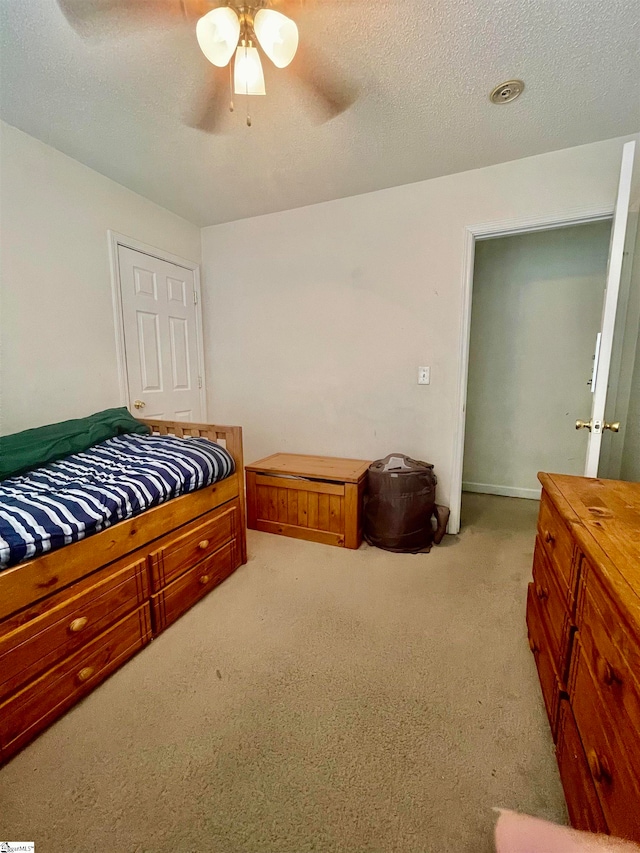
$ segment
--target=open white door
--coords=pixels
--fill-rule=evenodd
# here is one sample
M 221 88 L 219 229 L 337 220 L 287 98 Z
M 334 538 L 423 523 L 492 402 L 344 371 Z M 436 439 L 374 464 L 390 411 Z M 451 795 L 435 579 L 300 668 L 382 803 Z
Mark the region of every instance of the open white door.
M 617 428 L 615 424 L 607 424 L 604 420 L 618 303 L 628 216 L 635 148 L 635 140 L 624 144 L 617 198 L 613 218 L 601 328 L 597 338 L 592 379 L 592 391 L 593 397 L 590 421 L 577 421 L 576 428 L 586 427 L 590 433 L 588 443 L 584 476 L 597 477 L 599 464 L 603 429 Z

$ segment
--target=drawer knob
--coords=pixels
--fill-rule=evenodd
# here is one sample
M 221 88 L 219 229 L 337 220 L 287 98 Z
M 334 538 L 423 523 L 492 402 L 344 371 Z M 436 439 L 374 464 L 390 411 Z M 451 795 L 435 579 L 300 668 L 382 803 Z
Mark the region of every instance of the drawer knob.
M 550 531 L 545 531 L 544 537 L 545 541 L 545 542 L 549 543 L 549 544 L 554 542 L 554 538 Z
M 535 588 L 538 599 L 542 601 L 548 598 L 549 594 L 548 589 L 537 584 Z
M 595 781 L 600 782 L 607 782 L 611 780 L 611 773 L 605 761 L 598 755 L 594 749 L 588 750 L 587 758 L 590 770 Z
M 209 582 L 210 578 L 209 575 L 205 574 L 199 578 L 199 582 L 201 585 L 205 585 Z
M 70 623 L 69 627 L 69 631 L 73 633 L 77 633 L 81 631 L 85 628 L 88 623 L 88 617 L 80 617 L 75 619 Z
M 612 666 L 604 657 L 598 657 L 596 664 L 597 675 L 600 681 L 609 687 L 616 681 L 621 682 L 621 680 Z
M 77 677 L 80 682 L 85 682 L 91 678 L 95 671 L 95 667 L 85 667 L 79 671 Z
M 211 542 L 207 539 L 203 539 L 205 540 L 200 541 L 198 545 L 198 548 L 202 550 L 206 550 Z

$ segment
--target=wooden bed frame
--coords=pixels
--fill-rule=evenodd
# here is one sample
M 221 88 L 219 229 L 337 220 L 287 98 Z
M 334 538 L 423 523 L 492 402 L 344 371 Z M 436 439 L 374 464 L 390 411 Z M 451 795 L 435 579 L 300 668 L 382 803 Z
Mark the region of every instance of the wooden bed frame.
M 235 462 L 235 473 L 219 483 L 182 496 L 150 509 L 138 516 L 121 522 L 101 532 L 52 552 L 21 563 L 0 573 L 0 620 L 35 601 L 56 591 L 97 569 L 139 548 L 171 530 L 236 497 L 240 502 L 241 530 L 246 531 L 242 434 L 242 427 L 140 419 L 140 422 L 150 427 L 156 435 L 200 436 L 225 446 Z M 242 563 L 246 562 L 246 533 L 241 542 Z
M 220 482 L 179 497 L 82 540 L 0 572 L 0 763 L 5 761 L 242 564 L 246 562 L 246 526 L 242 435 L 241 427 L 141 419 L 156 435 L 201 436 L 223 445 L 234 459 L 236 472 Z

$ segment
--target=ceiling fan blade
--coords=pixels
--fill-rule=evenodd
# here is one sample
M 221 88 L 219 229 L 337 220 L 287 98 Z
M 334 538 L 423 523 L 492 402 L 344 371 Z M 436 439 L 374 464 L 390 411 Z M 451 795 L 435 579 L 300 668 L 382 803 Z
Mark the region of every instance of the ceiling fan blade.
M 229 76 L 229 67 L 220 68 L 207 62 L 206 76 L 201 95 L 190 114 L 186 116 L 185 123 L 189 126 L 208 133 L 217 133 L 222 129 L 225 113 L 229 112 L 231 99 Z
M 82 36 L 89 36 L 113 29 L 120 33 L 122 27 L 129 28 L 138 28 L 187 20 L 195 20 L 210 10 L 214 3 L 207 0 L 57 0 L 60 10 L 74 30 Z
M 347 110 L 356 100 L 359 94 L 356 86 L 341 78 L 330 69 L 328 63 L 308 47 L 301 43 L 295 57 L 290 66 L 291 71 L 302 84 L 310 95 L 327 121 Z

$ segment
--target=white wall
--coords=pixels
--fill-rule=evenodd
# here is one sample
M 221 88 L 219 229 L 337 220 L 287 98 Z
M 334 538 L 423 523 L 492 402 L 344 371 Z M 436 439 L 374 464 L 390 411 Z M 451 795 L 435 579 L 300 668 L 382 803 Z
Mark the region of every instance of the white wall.
M 107 237 L 108 228 L 196 262 L 200 262 L 200 229 L 11 126 L 0 122 L 0 260 L 3 284 L 2 301 L 2 365 L 0 407 L 2 432 L 6 434 L 120 405 L 118 384 Z
M 541 489 L 537 477 L 538 470 L 583 475 L 588 433 L 575 430 L 575 420 L 591 416 L 592 396 L 587 382 L 592 373 L 594 345 L 601 318 L 611 226 L 610 221 L 481 241 L 476 244 L 473 291 L 463 481 L 468 490 L 538 498 Z
M 203 229 L 203 260 L 205 279 L 205 338 L 207 345 L 209 405 L 215 418 L 244 426 L 246 457 L 249 461 L 277 450 L 375 458 L 398 450 L 434 463 L 440 480 L 439 498 L 449 500 L 461 330 L 464 226 L 538 216 L 554 216 L 603 205 L 614 206 L 623 139 L 616 139 L 378 192 Z M 432 385 L 416 385 L 417 365 L 431 365 Z

